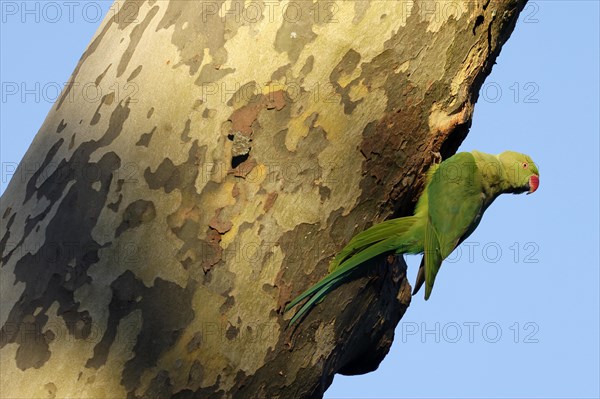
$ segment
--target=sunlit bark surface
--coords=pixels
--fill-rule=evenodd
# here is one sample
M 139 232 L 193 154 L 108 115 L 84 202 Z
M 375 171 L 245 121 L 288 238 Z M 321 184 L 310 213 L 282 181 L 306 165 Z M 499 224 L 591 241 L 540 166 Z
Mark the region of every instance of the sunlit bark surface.
M 437 154 L 452 155 L 468 131 L 478 91 L 513 28 L 524 1 L 215 1 L 130 1 L 115 3 L 76 67 L 69 84 L 51 110 L 1 200 L 1 393 L 3 397 L 151 398 L 287 398 L 320 397 L 337 372 L 356 374 L 374 370 L 390 348 L 395 326 L 411 302 L 403 260 L 385 257 L 373 261 L 364 275 L 334 291 L 294 329 L 285 329 L 291 314 L 281 314 L 286 303 L 326 274 L 329 259 L 356 233 L 391 216 L 410 213 L 423 182 L 422 176 Z

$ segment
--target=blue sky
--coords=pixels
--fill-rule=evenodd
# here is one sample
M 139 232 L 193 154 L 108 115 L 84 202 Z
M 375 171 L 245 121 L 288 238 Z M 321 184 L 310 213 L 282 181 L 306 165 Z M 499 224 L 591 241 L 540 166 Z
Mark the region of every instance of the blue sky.
M 336 376 L 326 398 L 391 398 L 502 397 L 588 398 L 599 396 L 600 353 L 599 342 L 599 132 L 599 6 L 597 1 L 539 1 L 529 3 L 485 84 L 475 110 L 472 129 L 460 150 L 479 150 L 494 153 L 509 149 L 530 154 L 540 168 L 540 188 L 533 196 L 502 196 L 489 208 L 476 232 L 446 261 L 436 281 L 436 289 L 427 303 L 418 295 L 398 327 L 392 350 L 376 372 L 354 377 Z M 2 1 L 1 52 L 2 109 L 0 118 L 2 171 L 0 189 L 3 193 L 13 169 L 24 154 L 57 96 L 56 88 L 66 82 L 100 22 L 97 11 L 107 12 L 110 2 L 82 2 L 73 10 L 72 19 L 61 1 L 62 15 L 57 19 L 53 9 L 40 10 L 39 22 L 30 14 L 25 21 L 6 13 L 6 3 L 24 3 Z M 7 90 L 37 87 L 37 95 L 7 95 Z M 420 257 L 408 257 L 410 278 L 413 282 Z

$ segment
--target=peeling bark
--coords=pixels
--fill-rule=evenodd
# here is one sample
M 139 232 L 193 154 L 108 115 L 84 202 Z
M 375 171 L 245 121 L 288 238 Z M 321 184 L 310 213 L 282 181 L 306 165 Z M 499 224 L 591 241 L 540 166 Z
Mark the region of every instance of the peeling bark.
M 360 277 L 336 289 L 294 329 L 285 329 L 290 316 L 281 314 L 286 303 L 326 274 L 328 262 L 353 235 L 388 217 L 410 214 L 434 154 L 453 155 L 468 131 L 479 89 L 513 29 L 525 0 L 457 2 L 349 1 L 250 2 L 217 0 L 213 1 L 126 1 L 107 16 L 73 73 L 70 82 L 47 117 L 2 198 L 0 352 L 2 394 L 11 397 L 61 397 L 286 398 L 321 397 L 336 373 L 359 374 L 375 370 L 390 348 L 396 326 L 411 301 L 404 260 L 385 256 L 373 261 Z M 96 102 L 85 98 L 82 87 L 91 82 L 104 93 Z

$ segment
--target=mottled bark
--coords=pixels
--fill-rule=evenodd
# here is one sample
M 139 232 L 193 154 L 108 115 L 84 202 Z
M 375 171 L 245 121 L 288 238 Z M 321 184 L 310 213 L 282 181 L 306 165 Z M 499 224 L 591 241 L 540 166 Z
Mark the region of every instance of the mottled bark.
M 373 371 L 389 350 L 396 325 L 411 301 L 402 259 L 379 258 L 360 276 L 331 294 L 294 329 L 285 329 L 290 316 L 281 310 L 292 298 L 325 275 L 329 260 L 354 234 L 391 216 L 410 213 L 423 182 L 422 176 L 439 151 L 445 158 L 453 153 L 467 134 L 479 88 L 514 26 L 525 1 L 423 2 L 386 1 L 256 2 L 218 1 L 124 2 L 110 12 L 78 64 L 67 87 L 47 117 L 2 198 L 0 244 L 2 252 L 1 379 L 3 397 L 303 398 L 320 397 L 337 373 L 355 374 Z M 90 87 L 103 91 L 96 101 L 90 101 Z

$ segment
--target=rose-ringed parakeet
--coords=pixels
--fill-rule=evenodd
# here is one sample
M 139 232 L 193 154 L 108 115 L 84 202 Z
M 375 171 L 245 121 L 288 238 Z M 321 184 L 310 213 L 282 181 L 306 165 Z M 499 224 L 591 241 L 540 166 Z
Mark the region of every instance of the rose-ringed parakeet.
M 348 279 L 359 266 L 375 256 L 393 251 L 397 254 L 424 254 L 414 287 L 413 296 L 425 282 L 425 300 L 429 298 L 442 261 L 474 231 L 487 207 L 502 193 L 533 193 L 539 186 L 539 174 L 537 168 L 529 156 L 511 151 L 495 155 L 473 151 L 458 153 L 439 164 L 434 164 L 427 173 L 426 185 L 418 200 L 413 216 L 392 219 L 375 225 L 353 237 L 331 262 L 328 275 L 296 298 L 286 306 L 286 312 L 305 299 L 310 298 L 290 320 L 290 326 L 324 298 L 327 293 Z

